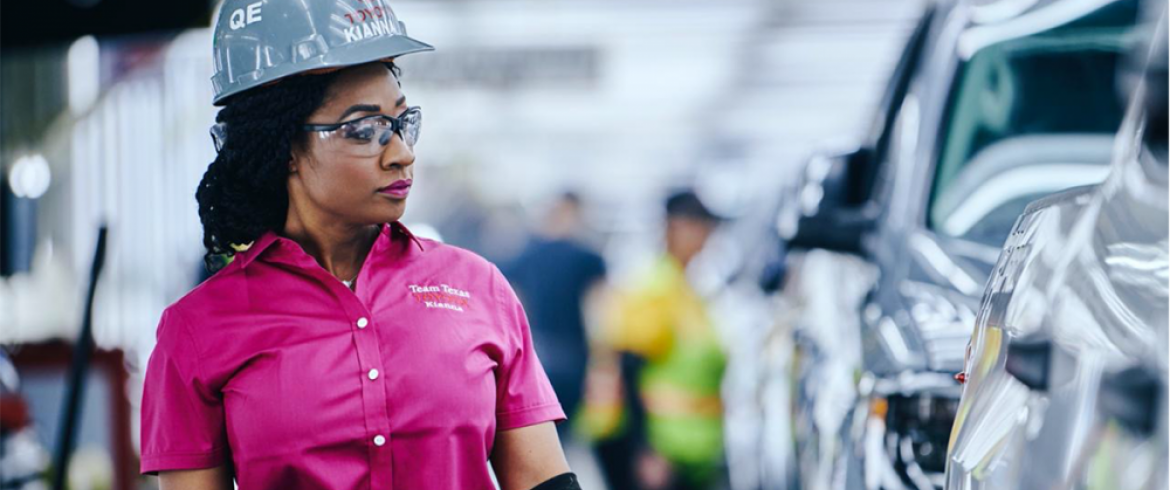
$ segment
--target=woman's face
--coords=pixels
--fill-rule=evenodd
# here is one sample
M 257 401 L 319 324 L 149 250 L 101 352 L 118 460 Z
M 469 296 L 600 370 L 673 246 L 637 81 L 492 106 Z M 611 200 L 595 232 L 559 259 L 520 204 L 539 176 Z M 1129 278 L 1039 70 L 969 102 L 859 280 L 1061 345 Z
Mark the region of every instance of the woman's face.
M 414 151 L 398 134 L 391 133 L 388 141 L 379 142 L 375 133 L 372 143 L 354 137 L 355 133 L 339 130 L 327 132 L 308 131 L 304 146 L 294 150 L 289 181 L 290 212 L 313 211 L 332 220 L 354 225 L 367 225 L 396 221 L 403 215 L 413 175 Z M 348 122 L 376 115 L 400 116 L 408 107 L 395 76 L 382 63 L 372 63 L 345 69 L 338 73 L 327 92 L 323 104 L 308 119 L 307 124 L 326 125 Z

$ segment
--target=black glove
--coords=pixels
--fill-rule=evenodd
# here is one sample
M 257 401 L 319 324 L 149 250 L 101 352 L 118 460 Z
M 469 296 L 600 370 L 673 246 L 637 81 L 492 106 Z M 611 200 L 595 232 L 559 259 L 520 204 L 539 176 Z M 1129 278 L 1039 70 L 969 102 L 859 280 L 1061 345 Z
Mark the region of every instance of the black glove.
M 582 490 L 575 474 L 570 472 L 554 477 L 536 486 L 531 490 Z

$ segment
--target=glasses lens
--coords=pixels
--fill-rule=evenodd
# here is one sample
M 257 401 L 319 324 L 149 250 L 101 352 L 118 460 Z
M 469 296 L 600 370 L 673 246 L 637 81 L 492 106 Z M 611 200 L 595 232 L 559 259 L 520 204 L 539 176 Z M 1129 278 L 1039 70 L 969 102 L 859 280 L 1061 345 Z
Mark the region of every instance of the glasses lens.
M 214 125 L 210 128 L 210 134 L 213 140 L 214 147 L 217 152 L 221 151 L 226 141 L 226 124 L 221 122 Z
M 326 145 L 330 151 L 334 151 L 338 153 L 358 157 L 370 157 L 379 154 L 383 147 L 378 141 L 385 139 L 383 135 L 391 131 L 391 123 L 383 119 L 377 118 L 370 118 L 350 122 L 343 125 L 334 131 L 321 133 L 322 143 Z
M 419 139 L 421 126 L 421 110 L 416 107 L 410 109 L 403 113 L 400 117 L 402 124 L 402 135 L 405 143 L 409 146 L 413 147 Z
M 372 117 L 346 123 L 334 131 L 318 133 L 322 143 L 326 145 L 330 151 L 357 157 L 373 157 L 382 153 L 391 142 L 395 123 L 384 117 Z M 398 134 L 406 145 L 413 147 L 418 139 L 421 122 L 421 113 L 418 108 L 410 108 L 397 119 L 400 123 Z
M 375 118 L 356 121 L 343 125 L 338 131 L 340 137 L 349 145 L 360 146 L 368 144 L 377 141 L 379 134 L 383 129 L 387 129 L 389 125 L 387 121 Z

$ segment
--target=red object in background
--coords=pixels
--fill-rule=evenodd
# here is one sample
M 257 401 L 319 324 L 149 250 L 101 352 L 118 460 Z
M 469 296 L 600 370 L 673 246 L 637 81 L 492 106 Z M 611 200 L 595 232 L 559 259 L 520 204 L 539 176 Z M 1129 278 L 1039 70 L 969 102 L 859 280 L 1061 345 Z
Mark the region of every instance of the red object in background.
M 21 429 L 29 425 L 28 408 L 23 398 L 15 395 L 0 395 L 0 429 L 7 431 L 13 431 Z
M 965 384 L 966 380 L 967 380 L 967 376 L 965 372 L 961 372 L 959 373 L 954 375 L 954 379 L 960 384 Z
M 133 490 L 137 488 L 137 474 L 138 460 L 131 441 L 131 409 L 125 390 L 129 376 L 125 368 L 124 357 L 121 351 L 95 350 L 91 358 L 91 372 L 105 377 L 112 390 L 109 394 L 111 419 L 107 421 L 111 446 L 110 450 L 114 465 L 114 490 Z M 68 382 L 70 364 L 73 353 L 73 346 L 60 340 L 36 344 L 23 344 L 14 348 L 8 347 L 11 360 L 19 373 L 35 371 L 59 373 L 63 384 Z M 5 397 L 2 413 L 7 420 L 9 405 Z M 49 423 L 57 423 L 58 411 L 43 416 L 54 417 Z

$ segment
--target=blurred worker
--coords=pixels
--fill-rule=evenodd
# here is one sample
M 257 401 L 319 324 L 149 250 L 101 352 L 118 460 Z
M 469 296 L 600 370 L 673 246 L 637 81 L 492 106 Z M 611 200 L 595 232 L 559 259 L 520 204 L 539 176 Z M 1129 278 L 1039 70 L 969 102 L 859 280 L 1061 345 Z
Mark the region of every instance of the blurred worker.
M 164 311 L 145 376 L 141 423 L 141 473 L 159 473 L 161 490 L 182 489 L 259 489 L 494 489 L 493 472 L 501 490 L 580 490 L 566 463 L 553 422 L 566 418 L 534 352 L 525 315 L 507 281 L 491 263 L 468 251 L 416 236 L 400 223 L 413 182 L 423 109 L 408 103 L 395 60 L 400 56 L 433 49 L 409 36 L 384 0 L 339 0 L 327 2 L 226 0 L 213 33 L 215 104 L 222 106 L 213 132 L 218 152 L 195 192 L 209 265 L 218 256 L 231 256 L 230 263 Z
M 645 446 L 636 453 L 635 471 L 643 488 L 696 489 L 713 487 L 722 479 L 723 451 L 722 409 L 720 399 L 720 387 L 726 360 L 703 301 L 688 282 L 685 269 L 703 247 L 720 220 L 690 190 L 670 196 L 666 203 L 666 253 L 655 261 L 630 289 L 621 294 L 607 337 L 614 349 L 642 360 L 640 367 L 624 361 L 625 379 L 633 382 L 640 408 L 635 404 L 627 410 L 626 431 L 645 431 L 634 437 L 644 437 Z
M 588 357 L 588 346 L 584 311 L 587 298 L 594 297 L 604 281 L 605 265 L 602 257 L 581 243 L 579 236 L 583 228 L 580 198 L 572 192 L 561 195 L 545 218 L 541 228 L 504 272 L 516 289 L 528 315 L 535 347 L 562 407 L 571 420 L 581 400 Z M 559 424 L 558 429 L 563 441 L 569 433 L 569 424 Z

